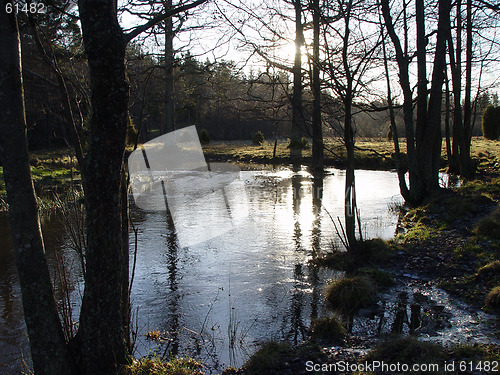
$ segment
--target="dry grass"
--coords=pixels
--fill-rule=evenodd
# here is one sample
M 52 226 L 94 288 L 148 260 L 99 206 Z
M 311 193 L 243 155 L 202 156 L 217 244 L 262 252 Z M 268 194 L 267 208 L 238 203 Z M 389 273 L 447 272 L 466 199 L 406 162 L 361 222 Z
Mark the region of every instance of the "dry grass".
M 136 360 L 130 365 L 125 367 L 122 372 L 123 375 L 203 375 L 202 368 L 202 364 L 190 358 L 179 358 L 165 361 L 160 358 L 143 358 L 145 359 Z
M 238 141 L 214 142 L 203 147 L 204 152 L 212 160 L 229 160 L 247 163 L 268 163 L 273 161 L 274 140 L 267 140 L 261 145 L 253 145 L 251 141 Z M 356 146 L 355 157 L 358 165 L 362 168 L 384 169 L 396 167 L 391 156 L 394 152 L 393 142 L 382 138 L 356 139 Z M 481 169 L 490 172 L 500 172 L 500 141 L 493 141 L 487 140 L 482 137 L 473 137 L 471 147 L 471 156 L 478 164 Z M 341 139 L 337 138 L 325 139 L 325 155 L 327 164 L 341 166 L 345 158 L 345 148 Z M 281 140 L 277 143 L 275 162 L 279 162 L 288 159 L 291 151 L 287 148 L 288 140 Z M 311 157 L 311 147 L 302 151 L 302 157 L 306 160 Z M 402 154 L 406 152 L 406 140 L 400 139 L 400 147 Z M 446 162 L 446 145 L 443 139 L 442 146 L 442 158 Z

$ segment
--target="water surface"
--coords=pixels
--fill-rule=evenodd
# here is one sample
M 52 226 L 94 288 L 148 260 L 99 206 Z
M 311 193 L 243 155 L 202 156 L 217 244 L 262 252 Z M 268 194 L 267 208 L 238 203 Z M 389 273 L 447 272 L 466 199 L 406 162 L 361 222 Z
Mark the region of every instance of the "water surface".
M 131 205 L 131 217 L 137 233 L 137 259 L 131 298 L 134 328 L 137 332 L 136 355 L 144 355 L 154 352 L 188 353 L 199 358 L 215 369 L 219 365 L 240 366 L 259 343 L 273 339 L 297 342 L 302 341 L 312 318 L 326 314 L 322 299 L 322 289 L 326 279 L 338 276 L 335 272 L 322 270 L 309 266 L 308 259 L 340 246 L 332 221 L 343 218 L 344 192 L 344 170 L 329 169 L 323 178 L 315 178 L 304 168 L 280 168 L 273 170 L 241 172 L 240 178 L 247 196 L 231 206 L 232 213 L 245 212 L 238 224 L 225 234 L 189 247 L 180 248 L 172 221 L 165 212 L 145 211 Z M 7 222 L 3 218 L 0 227 L 0 371 L 8 373 L 19 373 L 23 356 L 28 354 L 19 290 Z M 387 239 L 393 237 L 398 215 L 388 209 L 390 205 L 401 201 L 396 173 L 381 171 L 356 171 L 356 191 L 364 238 L 380 237 Z M 78 269 L 78 264 L 59 219 L 53 218 L 44 224 L 44 233 L 51 265 L 56 251 L 63 253 L 69 268 Z M 81 274 L 75 272 L 72 296 L 76 318 L 82 289 Z M 208 220 L 217 222 L 221 213 L 213 209 L 214 204 L 208 196 L 200 211 Z M 146 332 L 157 330 L 169 341 L 160 344 L 146 339 Z M 188 236 L 200 236 L 199 228 L 193 226 Z M 131 230 L 131 256 L 134 251 L 134 234 Z

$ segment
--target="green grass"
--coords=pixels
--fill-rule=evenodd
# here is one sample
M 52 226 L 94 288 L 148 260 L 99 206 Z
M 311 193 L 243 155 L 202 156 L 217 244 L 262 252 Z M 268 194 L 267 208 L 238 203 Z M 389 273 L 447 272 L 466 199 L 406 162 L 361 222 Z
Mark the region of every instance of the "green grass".
M 79 181 L 81 177 L 77 165 L 76 158 L 72 155 L 70 150 L 57 150 L 53 151 L 43 151 L 32 153 L 30 157 L 32 179 L 42 208 L 46 206 L 53 207 L 53 199 L 52 192 L 56 191 L 59 193 L 63 192 L 76 181 Z M 4 211 L 8 209 L 6 202 L 6 191 L 2 165 L 0 167 L 0 211 Z
M 399 245 L 392 241 L 384 241 L 377 238 L 358 242 L 356 251 L 334 251 L 314 258 L 309 261 L 313 266 L 325 267 L 348 272 L 355 272 L 360 267 L 384 264 L 394 253 L 394 252 L 399 250 Z
M 252 355 L 244 365 L 238 374 L 251 375 L 270 375 L 293 374 L 303 373 L 304 367 L 304 363 L 307 361 L 319 362 L 324 363 L 327 359 L 327 357 L 319 345 L 315 343 L 307 341 L 293 348 L 290 344 L 282 342 L 270 341 L 262 345 L 257 352 Z M 230 370 L 222 374 L 231 374 L 235 372 Z
M 202 368 L 202 364 L 190 358 L 178 358 L 166 361 L 159 358 L 155 357 L 153 358 L 146 358 L 134 361 L 134 362 L 123 369 L 123 375 L 203 375 Z
M 486 307 L 491 309 L 498 310 L 500 307 L 500 286 L 497 286 L 492 289 L 487 295 L 485 299 L 485 305 Z
M 344 326 L 339 319 L 335 316 L 331 316 L 329 317 L 324 317 L 312 320 L 310 329 L 311 331 L 311 336 L 313 340 L 319 340 L 331 343 L 335 343 L 339 344 L 342 343 L 346 336 L 346 330 Z
M 442 372 L 444 362 L 450 363 L 453 361 L 457 364 L 462 361 L 472 361 L 477 364 L 481 361 L 499 361 L 499 351 L 498 346 L 479 344 L 460 344 L 448 347 L 445 347 L 435 343 L 420 341 L 411 336 L 406 337 L 390 337 L 380 343 L 361 360 L 364 361 L 383 361 L 387 363 L 404 363 L 410 365 L 418 363 L 422 364 L 424 363 L 429 364 L 433 363 L 440 364 L 440 369 Z M 456 366 L 454 373 L 462 373 Z
M 500 361 L 500 352 L 498 346 L 481 344 L 459 344 L 449 348 L 445 348 L 445 352 L 450 361 L 452 359 L 456 361 Z
M 487 276 L 499 277 L 500 275 L 500 260 L 496 260 L 489 263 L 482 267 L 478 270 L 478 276 Z
M 410 365 L 418 363 L 442 363 L 446 356 L 442 347 L 439 345 L 433 343 L 420 341 L 413 337 L 409 336 L 410 337 L 392 337 L 380 343 L 362 359 L 368 361 L 383 361 L 387 363 L 402 363 Z
M 278 374 L 283 370 L 284 364 L 290 360 L 293 355 L 293 349 L 289 344 L 272 341 L 264 344 L 261 347 L 255 354 L 251 356 L 244 366 L 245 374 L 251 375 L 272 374 Z
M 331 281 L 328 285 L 325 293 L 325 297 L 329 308 L 334 311 L 337 311 L 346 317 L 352 317 L 359 309 L 370 306 L 375 300 L 376 289 L 374 281 L 369 277 L 362 275 L 357 276 L 342 278 Z
M 376 268 L 366 267 L 358 269 L 358 274 L 367 276 L 376 283 L 378 287 L 383 288 L 387 288 L 395 285 L 394 279 L 390 273 Z
M 496 240 L 500 240 L 500 206 L 498 206 L 493 213 L 487 216 L 480 219 L 475 226 L 474 231 L 477 235 L 482 236 Z
M 269 139 L 258 146 L 252 145 L 252 141 L 217 141 L 203 147 L 204 151 L 212 159 L 229 159 L 245 163 L 253 163 L 265 164 L 273 162 L 272 158 L 274 145 L 274 140 Z M 356 139 L 355 159 L 357 168 L 374 169 L 388 169 L 395 168 L 395 162 L 393 157 L 394 147 L 392 142 L 382 138 Z M 471 144 L 471 156 L 480 170 L 490 173 L 500 173 L 500 142 L 486 140 L 482 137 L 473 137 Z M 326 165 L 342 166 L 346 156 L 345 148 L 342 141 L 337 138 L 325 138 L 325 149 Z M 289 140 L 280 140 L 277 145 L 275 162 L 285 161 L 290 156 L 290 151 L 287 147 Z M 302 157 L 306 160 L 310 158 L 312 150 L 309 148 L 302 150 Z M 446 163 L 446 149 L 445 142 L 443 142 L 442 153 L 443 167 Z M 406 147 L 405 139 L 400 139 L 400 147 L 403 153 L 403 160 Z
M 405 244 L 417 242 L 421 242 L 435 237 L 438 233 L 437 229 L 425 224 L 421 223 L 417 223 L 408 227 L 406 233 L 399 234 L 396 238 L 398 241 Z

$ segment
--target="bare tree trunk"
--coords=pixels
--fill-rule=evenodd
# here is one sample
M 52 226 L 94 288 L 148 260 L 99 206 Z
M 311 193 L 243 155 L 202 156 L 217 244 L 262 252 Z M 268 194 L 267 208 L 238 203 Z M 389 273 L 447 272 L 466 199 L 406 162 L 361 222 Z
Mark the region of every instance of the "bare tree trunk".
M 464 160 L 463 150 L 464 148 L 465 138 L 462 113 L 461 90 L 461 51 L 462 47 L 461 38 L 461 26 L 457 26 L 457 32 L 456 49 L 454 45 L 451 32 L 451 27 L 448 31 L 447 39 L 448 43 L 448 50 L 450 59 L 452 78 L 452 87 L 454 100 L 453 121 L 453 166 L 452 171 L 459 173 Z M 457 5 L 457 23 L 461 24 L 461 0 L 458 0 Z
M 431 194 L 439 188 L 439 171 L 441 156 L 441 151 L 442 137 L 441 133 L 442 93 L 442 87 L 444 80 L 444 71 L 446 67 L 446 46 L 447 34 L 450 27 L 450 20 L 451 0 L 439 0 L 439 15 L 437 37 L 433 68 L 427 118 L 427 124 L 424 133 L 423 143 L 419 149 L 420 153 L 418 157 L 421 164 L 421 172 L 425 187 L 424 194 Z
M 87 174 L 84 182 L 86 186 L 85 192 L 88 246 L 86 256 L 86 281 L 81 311 L 79 335 L 81 342 L 83 375 L 104 375 L 115 374 L 127 358 L 127 339 L 122 314 L 126 301 L 123 300 L 123 271 L 128 260 L 128 251 L 125 255 L 123 242 L 125 238 L 124 231 L 129 229 L 122 226 L 121 195 L 120 191 L 122 164 L 125 146 L 125 139 L 129 93 L 129 88 L 125 73 L 125 55 L 126 41 L 117 20 L 116 5 L 113 1 L 80 0 L 79 7 L 85 49 L 89 63 L 92 113 L 91 122 L 91 140 L 87 158 Z
M 427 121 L 427 102 L 428 96 L 427 92 L 426 53 L 426 39 L 425 25 L 424 0 L 416 0 L 416 21 L 417 43 L 417 109 L 416 132 L 416 137 L 417 151 L 418 149 L 418 145 L 422 143 L 423 134 Z
M 320 60 L 319 47 L 320 25 L 320 13 L 319 0 L 312 0 L 313 18 L 313 56 L 312 79 L 313 104 L 312 123 L 312 130 L 313 140 L 312 149 L 313 167 L 319 171 L 323 170 L 324 149 L 321 112 L 321 97 L 320 74 Z
M 347 158 L 346 162 L 345 193 L 345 208 L 344 206 L 345 229 L 349 250 L 356 250 L 357 241 L 355 235 L 357 212 L 357 208 L 355 190 L 355 177 L 354 154 L 354 136 L 352 126 L 352 98 L 350 94 L 347 94 L 344 103 L 345 116 L 344 123 L 344 141 L 346 149 Z
M 399 79 L 403 94 L 403 117 L 404 121 L 407 147 L 407 155 L 409 174 L 409 198 L 404 200 L 413 204 L 418 202 L 420 198 L 421 182 L 418 175 L 417 166 L 417 158 L 416 156 L 413 117 L 413 98 L 409 76 L 409 59 L 406 52 L 407 38 L 407 34 L 405 31 L 405 51 L 402 49 L 400 40 L 395 31 L 393 21 L 390 12 L 389 4 L 388 0 L 381 0 L 382 13 L 388 33 L 394 46 L 396 53 L 396 59 L 399 70 Z
M 131 313 L 130 309 L 129 276 L 129 261 L 124 261 L 122 265 L 121 282 L 121 300 L 122 304 L 121 308 L 122 318 L 122 322 L 127 348 L 131 354 L 133 349 L 131 344 L 130 329 L 130 323 Z M 129 259 L 129 211 L 128 192 L 129 180 L 127 177 L 127 173 L 124 166 L 122 169 L 120 191 L 121 197 L 122 241 L 122 255 L 124 259 Z
M 387 88 L 387 98 L 389 110 L 390 123 L 395 152 L 396 169 L 397 169 L 399 185 L 401 194 L 406 201 L 410 201 L 410 193 L 407 185 L 405 176 L 406 172 L 402 165 L 401 160 L 401 155 L 400 151 L 398 131 L 395 119 L 394 109 L 392 97 L 392 92 L 391 88 L 387 54 L 384 36 L 382 36 L 383 38 L 382 44 L 383 52 L 384 67 L 385 71 Z
M 464 148 L 462 151 L 463 157 L 461 167 L 461 175 L 466 178 L 473 178 L 475 171 L 470 155 L 470 151 L 472 132 L 472 103 L 471 99 L 472 73 L 473 43 L 472 28 L 472 0 L 467 0 L 466 32 L 466 63 L 465 86 L 464 111 Z
M 302 53 L 301 48 L 304 42 L 302 18 L 302 7 L 301 0 L 294 0 L 293 3 L 295 10 L 295 25 L 296 29 L 295 50 L 295 58 L 293 70 L 293 82 L 292 105 L 292 124 L 290 146 L 290 157 L 295 158 L 300 157 L 301 153 L 300 145 L 302 132 L 304 128 L 304 117 L 302 105 Z
M 354 154 L 354 133 L 352 123 L 353 82 L 354 80 L 349 64 L 348 50 L 350 33 L 350 20 L 352 5 L 352 0 L 348 0 L 345 11 L 342 57 L 346 82 L 345 95 L 343 99 L 344 109 L 344 141 L 347 155 L 346 166 L 345 191 L 345 228 L 349 249 L 355 251 L 357 247 L 357 242 L 355 234 L 357 213 L 357 208 L 355 190 L 355 177 Z
M 453 171 L 453 158 L 451 142 L 450 123 L 450 99 L 449 80 L 447 72 L 447 69 L 445 69 L 445 135 L 447 155 L 448 167 L 449 165 L 449 171 Z
M 161 133 L 162 134 L 175 130 L 175 99 L 174 82 L 173 67 L 174 63 L 173 54 L 173 25 L 172 18 L 170 17 L 164 21 L 165 27 L 165 50 L 164 54 L 165 58 L 165 121 Z M 172 0 L 165 0 L 165 9 L 172 9 Z
M 31 177 L 26 135 L 26 125 L 24 104 L 19 34 L 15 12 L 7 14 L 6 6 L 13 3 L 2 0 L 0 12 L 0 114 L 0 157 L 3 163 L 9 209 L 9 214 L 15 250 L 15 257 L 21 289 L 24 313 L 29 339 L 34 370 L 36 374 L 76 374 L 75 367 L 66 344 L 54 297 L 49 273 L 44 253 L 44 245 L 40 228 L 36 199 Z

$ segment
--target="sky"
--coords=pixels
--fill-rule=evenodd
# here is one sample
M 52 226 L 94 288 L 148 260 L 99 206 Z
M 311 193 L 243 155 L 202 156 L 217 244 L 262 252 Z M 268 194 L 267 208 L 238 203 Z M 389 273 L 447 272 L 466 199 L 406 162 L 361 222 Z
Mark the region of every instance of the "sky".
M 178 49 L 177 57 L 188 51 L 202 61 L 208 60 L 213 61 L 228 60 L 234 62 L 246 74 L 266 69 L 266 63 L 255 52 L 255 44 L 268 54 L 269 58 L 289 67 L 293 65 L 295 47 L 294 38 L 293 8 L 283 0 L 253 0 L 249 1 L 233 0 L 215 0 L 190 11 L 183 25 L 184 31 L 178 34 L 174 40 L 174 48 Z M 473 81 L 477 82 L 481 73 L 481 86 L 492 92 L 496 92 L 500 83 L 498 73 L 499 63 L 492 61 L 488 65 L 473 70 Z M 121 15 L 121 26 L 126 29 L 145 22 L 126 12 Z M 161 53 L 162 49 L 163 36 L 148 37 L 145 42 L 150 50 Z M 393 62 L 391 69 L 393 80 L 392 90 L 396 96 L 400 96 L 396 67 Z M 481 31 L 480 36 L 484 41 L 488 39 L 498 41 L 496 29 L 490 30 L 486 29 Z M 500 45 L 490 45 L 479 46 L 483 51 L 487 48 L 492 48 L 491 57 L 500 60 Z M 384 78 L 371 89 L 379 95 L 386 92 Z M 372 72 L 367 75 L 373 77 L 383 73 L 382 68 Z M 432 54 L 429 54 L 429 81 L 432 70 Z M 411 69 L 412 80 L 416 82 L 416 73 L 414 63 Z M 306 31 L 306 42 L 311 44 L 311 31 Z M 303 55 L 304 69 L 308 70 L 307 57 Z M 310 22 L 311 14 L 307 12 L 305 23 Z M 435 26 L 428 22 L 429 34 Z M 395 20 L 397 10 L 395 5 L 392 10 Z M 273 49 L 268 47 L 277 42 L 279 46 Z M 363 28 L 371 28 L 374 24 L 365 24 Z M 465 51 L 465 36 L 462 47 Z M 428 9 L 429 14 L 434 10 Z

